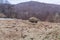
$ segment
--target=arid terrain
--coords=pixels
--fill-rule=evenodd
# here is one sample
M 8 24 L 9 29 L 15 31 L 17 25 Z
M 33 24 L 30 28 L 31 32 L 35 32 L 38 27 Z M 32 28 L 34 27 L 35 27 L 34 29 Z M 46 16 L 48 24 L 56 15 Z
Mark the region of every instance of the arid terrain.
M 32 23 L 27 20 L 15 19 L 10 20 L 9 18 L 9 20 L 5 19 L 7 20 L 0 20 L 0 40 L 60 40 L 60 23 L 53 23 L 47 22 L 37 21 L 39 22 L 34 24 Z

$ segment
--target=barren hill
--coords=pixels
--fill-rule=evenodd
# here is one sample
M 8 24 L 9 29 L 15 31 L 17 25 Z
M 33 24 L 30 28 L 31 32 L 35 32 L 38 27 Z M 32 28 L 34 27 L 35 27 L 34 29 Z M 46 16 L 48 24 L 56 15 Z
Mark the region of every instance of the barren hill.
M 42 22 L 40 21 L 34 25 L 30 22 L 28 20 L 14 19 L 12 20 L 0 20 L 0 40 L 60 40 L 60 23 L 56 23 Z

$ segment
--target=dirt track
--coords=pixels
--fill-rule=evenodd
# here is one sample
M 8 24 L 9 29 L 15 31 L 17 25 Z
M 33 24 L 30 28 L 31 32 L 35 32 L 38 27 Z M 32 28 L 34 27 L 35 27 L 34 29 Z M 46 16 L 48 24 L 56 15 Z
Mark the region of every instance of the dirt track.
M 15 19 L 17 20 L 13 19 L 15 20 L 0 20 L 0 40 L 60 40 L 60 23 L 55 23 L 43 22 L 39 21 L 36 25 L 35 23 L 34 25 L 26 20 L 19 20 Z

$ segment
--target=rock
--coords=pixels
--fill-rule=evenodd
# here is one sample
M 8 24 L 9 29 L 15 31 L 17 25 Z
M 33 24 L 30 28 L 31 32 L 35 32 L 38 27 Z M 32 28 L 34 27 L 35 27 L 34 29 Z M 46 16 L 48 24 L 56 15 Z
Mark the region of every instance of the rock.
M 29 21 L 32 23 L 36 23 L 40 20 L 39 19 L 35 17 L 31 17 L 30 19 L 29 17 Z

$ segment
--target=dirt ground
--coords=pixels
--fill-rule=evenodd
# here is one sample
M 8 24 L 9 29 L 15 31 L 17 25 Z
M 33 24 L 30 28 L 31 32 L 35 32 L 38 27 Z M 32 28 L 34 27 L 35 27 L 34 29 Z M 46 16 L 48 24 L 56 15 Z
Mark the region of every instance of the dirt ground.
M 39 21 L 39 22 L 34 24 L 32 23 L 27 20 L 13 19 L 15 20 L 0 20 L 0 40 L 60 40 L 60 23 L 55 23 L 45 22 Z

